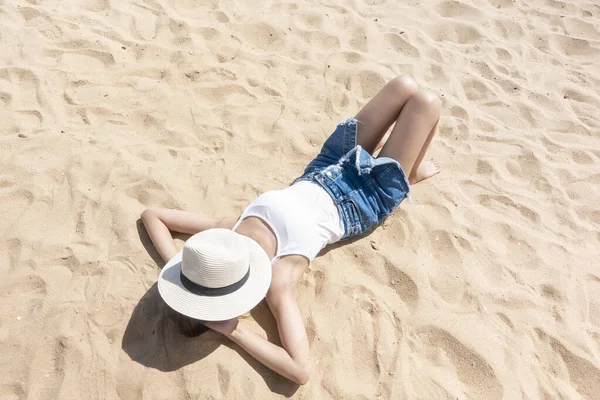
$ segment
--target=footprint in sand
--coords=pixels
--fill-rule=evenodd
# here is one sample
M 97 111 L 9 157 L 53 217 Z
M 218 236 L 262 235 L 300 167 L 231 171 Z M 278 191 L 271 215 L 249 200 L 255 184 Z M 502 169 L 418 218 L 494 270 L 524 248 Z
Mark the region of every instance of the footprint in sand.
M 479 20 L 482 16 L 482 11 L 478 8 L 458 1 L 448 0 L 442 2 L 438 5 L 436 10 L 442 17 L 475 20 Z
M 484 37 L 480 29 L 476 25 L 464 22 L 452 21 L 440 22 L 431 27 L 427 30 L 432 39 L 439 42 L 449 41 L 459 44 L 471 44 L 477 42 Z
M 411 347 L 415 347 L 415 353 L 423 355 L 432 363 L 437 366 L 442 366 L 453 375 L 455 375 L 459 383 L 458 388 L 452 379 L 451 385 L 444 387 L 450 381 L 441 381 L 437 382 L 447 394 L 452 394 L 452 398 L 499 400 L 503 398 L 503 388 L 495 372 L 482 356 L 476 353 L 450 333 L 434 326 L 420 327 L 410 335 Z
M 569 381 L 579 395 L 583 396 L 584 399 L 596 399 L 599 392 L 600 394 L 600 370 L 596 364 L 589 360 L 590 356 L 586 352 L 579 348 L 568 348 L 567 345 L 558 338 L 553 336 L 543 329 L 539 328 L 534 328 L 537 338 L 535 346 L 538 348 L 536 353 L 542 355 L 538 361 L 557 379 Z M 562 376 L 566 372 L 566 376 Z
M 406 39 L 405 39 L 403 34 L 391 33 L 387 33 L 384 37 L 387 46 L 395 52 L 412 58 L 420 58 L 420 51 L 414 46 Z

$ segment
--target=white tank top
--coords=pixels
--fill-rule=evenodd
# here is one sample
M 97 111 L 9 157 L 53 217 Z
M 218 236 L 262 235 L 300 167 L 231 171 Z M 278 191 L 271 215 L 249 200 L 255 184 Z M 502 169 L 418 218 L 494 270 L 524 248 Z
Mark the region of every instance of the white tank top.
M 284 189 L 269 191 L 261 195 L 247 207 L 233 229 L 237 229 L 238 225 L 247 217 L 258 217 L 267 224 L 275 234 L 277 241 L 276 254 L 271 263 L 286 255 L 302 255 L 312 261 L 326 245 L 337 241 L 344 235 L 344 228 L 336 206 L 327 192 L 316 183 L 309 181 L 300 181 Z

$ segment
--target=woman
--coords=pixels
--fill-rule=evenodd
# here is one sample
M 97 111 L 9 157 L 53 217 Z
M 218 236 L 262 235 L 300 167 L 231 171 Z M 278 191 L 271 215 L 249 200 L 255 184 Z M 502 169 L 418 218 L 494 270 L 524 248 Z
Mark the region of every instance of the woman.
M 392 80 L 352 119 L 338 125 L 334 133 L 326 141 L 320 153 L 307 167 L 303 175 L 288 188 L 265 193 L 252 202 L 239 218 L 214 218 L 203 214 L 176 210 L 152 208 L 142 212 L 142 220 L 156 249 L 167 263 L 159 278 L 159 292 L 167 304 L 177 312 L 191 318 L 228 337 L 266 366 L 298 384 L 305 384 L 309 378 L 309 347 L 303 320 L 295 298 L 296 284 L 318 252 L 328 244 L 358 236 L 381 223 L 408 195 L 410 184 L 415 184 L 438 173 L 440 168 L 431 160 L 422 160 L 435 133 L 440 113 L 441 103 L 437 95 L 419 89 L 412 77 L 400 76 Z M 276 319 L 282 346 L 278 346 L 249 331 L 237 317 L 253 308 L 264 296 Z M 187 242 L 182 252 L 177 251 L 169 230 L 194 235 Z M 380 142 L 393 123 L 392 131 L 377 157 L 372 156 Z

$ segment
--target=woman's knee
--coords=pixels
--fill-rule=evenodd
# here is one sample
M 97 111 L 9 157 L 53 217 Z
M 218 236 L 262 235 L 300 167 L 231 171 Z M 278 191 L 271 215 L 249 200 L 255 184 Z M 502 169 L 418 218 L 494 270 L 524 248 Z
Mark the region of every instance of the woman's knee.
M 409 101 L 413 103 L 414 106 L 434 116 L 439 117 L 441 110 L 441 101 L 439 97 L 433 92 L 429 90 L 421 89 L 416 92 L 410 99 Z
M 401 75 L 396 77 L 389 81 L 387 85 L 389 89 L 394 91 L 396 95 L 401 96 L 411 96 L 418 92 L 419 88 L 417 83 L 411 76 L 405 75 Z

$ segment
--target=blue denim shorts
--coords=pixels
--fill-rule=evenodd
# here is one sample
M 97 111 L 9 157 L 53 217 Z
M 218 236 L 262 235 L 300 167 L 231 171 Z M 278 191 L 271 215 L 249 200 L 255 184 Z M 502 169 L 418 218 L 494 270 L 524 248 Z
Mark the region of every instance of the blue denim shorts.
M 385 157 L 375 158 L 356 143 L 357 129 L 357 119 L 351 118 L 343 123 L 338 124 L 336 129 L 325 142 L 319 155 L 309 163 L 301 177 L 296 180 L 309 180 L 318 183 L 327 191 L 334 201 L 344 224 L 345 233 L 341 240 L 346 240 L 364 233 L 380 224 L 386 217 L 390 215 L 409 194 L 410 190 L 410 185 L 406 176 L 399 163 L 391 158 Z

